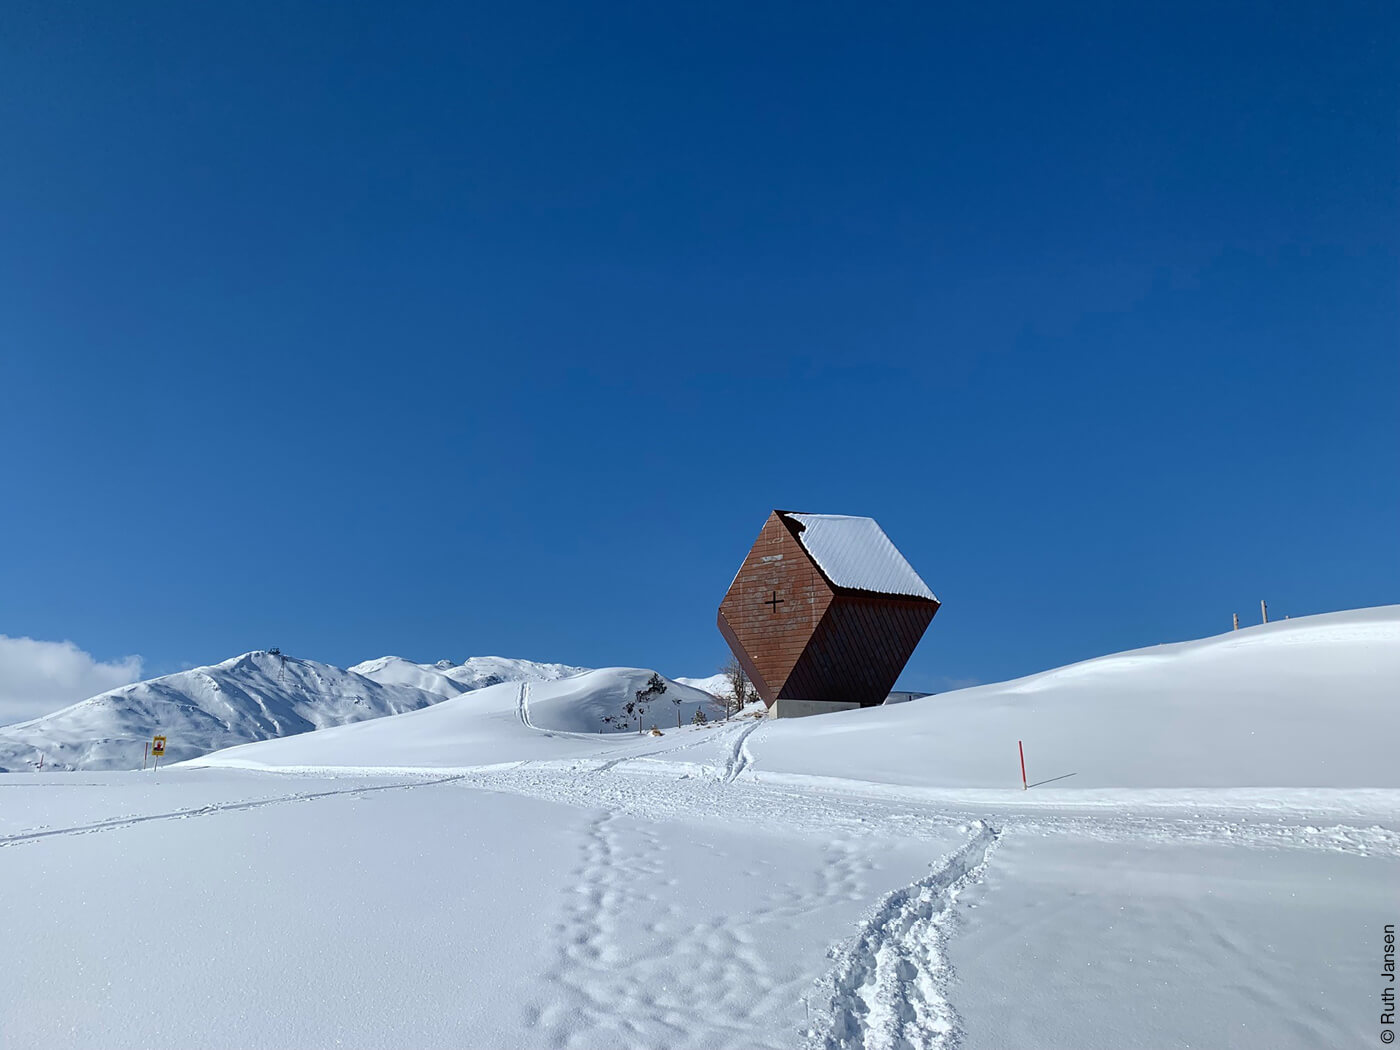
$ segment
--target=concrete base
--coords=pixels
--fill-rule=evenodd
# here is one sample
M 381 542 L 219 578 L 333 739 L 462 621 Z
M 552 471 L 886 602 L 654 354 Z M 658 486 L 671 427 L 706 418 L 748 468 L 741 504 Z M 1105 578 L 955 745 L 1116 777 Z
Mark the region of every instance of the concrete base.
M 910 691 L 897 691 L 890 693 L 884 702 L 885 705 L 890 705 L 908 702 L 926 697 L 934 694 L 922 692 Z
M 847 710 L 859 709 L 861 705 L 855 702 L 783 699 L 779 698 L 769 707 L 765 717 L 772 718 L 782 718 L 801 717 Z

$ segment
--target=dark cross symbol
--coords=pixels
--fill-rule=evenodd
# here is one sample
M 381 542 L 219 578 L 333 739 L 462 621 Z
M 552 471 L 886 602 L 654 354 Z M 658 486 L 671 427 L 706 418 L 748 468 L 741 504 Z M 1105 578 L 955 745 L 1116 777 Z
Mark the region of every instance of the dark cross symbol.
M 773 591 L 773 595 L 772 599 L 763 601 L 763 603 L 772 606 L 772 612 L 776 615 L 776 605 L 783 602 L 785 600 L 777 598 L 776 591 Z

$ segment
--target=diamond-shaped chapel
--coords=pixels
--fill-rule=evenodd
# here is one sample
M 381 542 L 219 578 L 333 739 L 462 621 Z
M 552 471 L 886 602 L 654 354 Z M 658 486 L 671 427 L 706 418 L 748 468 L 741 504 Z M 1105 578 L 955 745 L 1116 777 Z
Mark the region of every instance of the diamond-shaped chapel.
M 768 708 L 782 700 L 782 714 L 883 704 L 941 604 L 872 518 L 774 511 L 769 517 L 719 607 L 718 627 Z

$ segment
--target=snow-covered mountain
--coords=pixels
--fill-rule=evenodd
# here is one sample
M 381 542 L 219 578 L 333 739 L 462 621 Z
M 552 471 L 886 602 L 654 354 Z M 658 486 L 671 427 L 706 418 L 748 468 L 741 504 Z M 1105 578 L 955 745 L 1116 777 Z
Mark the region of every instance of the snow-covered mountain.
M 212 666 L 197 668 L 114 689 L 37 719 L 0 728 L 0 772 L 52 769 L 56 770 L 140 768 L 145 745 L 156 732 L 168 736 L 166 762 L 183 760 L 244 743 L 289 736 L 423 708 L 467 692 L 508 681 L 554 681 L 580 673 L 584 668 L 499 657 L 474 657 L 462 663 L 417 664 L 389 655 L 348 669 L 257 650 Z
M 555 681 L 580 674 L 591 669 L 556 663 L 548 663 L 492 656 L 471 657 L 461 664 L 444 669 L 443 673 L 448 677 L 465 685 L 470 689 L 476 689 L 511 681 Z M 442 668 L 442 662 L 435 667 Z
M 396 656 L 387 656 L 354 665 L 350 670 L 380 683 L 409 685 L 451 697 L 465 692 L 513 681 L 553 681 L 576 675 L 590 669 L 567 665 L 493 656 L 471 657 L 459 665 L 445 659 L 431 664 L 414 663 Z
M 416 663 L 391 655 L 353 665 L 348 670 L 383 685 L 408 686 L 421 689 L 449 699 L 468 691 L 468 687 L 443 673 L 439 665 Z M 449 667 L 454 666 L 444 660 L 443 665 Z
M 0 728 L 0 772 L 33 770 L 39 766 L 55 770 L 140 768 L 145 744 L 155 732 L 168 736 L 166 761 L 186 759 L 245 742 L 279 737 L 418 709 L 441 701 L 445 695 L 406 684 L 386 684 L 330 665 L 257 650 L 211 666 L 197 668 L 114 689 L 43 717 Z

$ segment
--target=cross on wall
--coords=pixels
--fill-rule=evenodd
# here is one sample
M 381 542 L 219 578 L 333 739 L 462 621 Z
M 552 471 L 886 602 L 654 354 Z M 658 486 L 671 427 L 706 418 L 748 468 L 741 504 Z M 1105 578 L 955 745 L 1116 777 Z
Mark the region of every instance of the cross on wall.
M 772 593 L 772 598 L 763 602 L 763 604 L 770 605 L 774 614 L 776 614 L 776 605 L 784 602 L 784 600 L 777 597 L 775 589 Z

